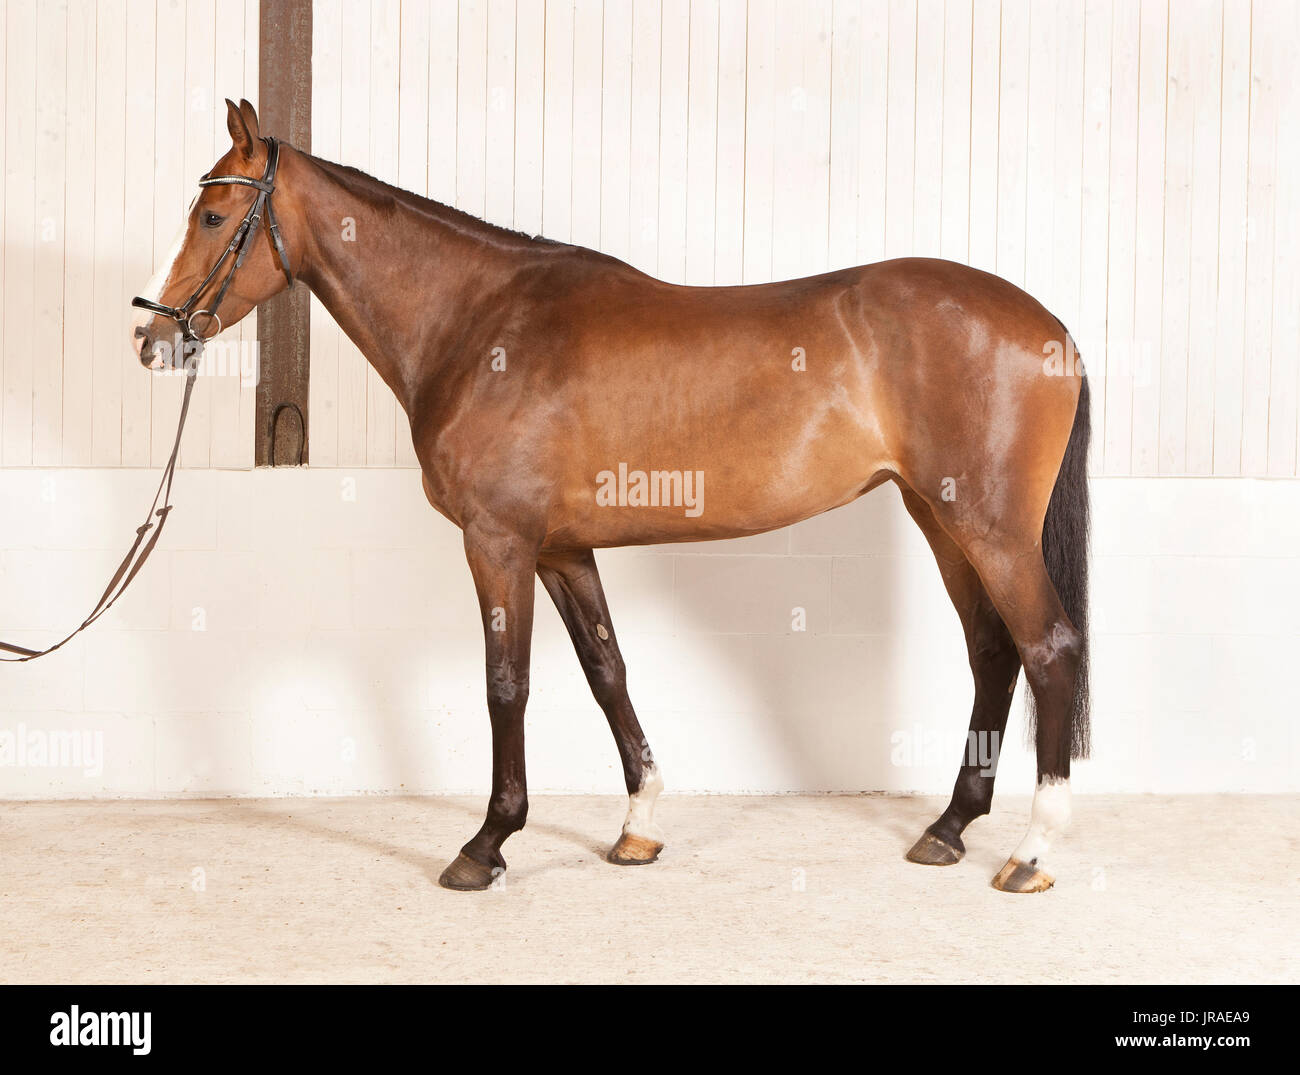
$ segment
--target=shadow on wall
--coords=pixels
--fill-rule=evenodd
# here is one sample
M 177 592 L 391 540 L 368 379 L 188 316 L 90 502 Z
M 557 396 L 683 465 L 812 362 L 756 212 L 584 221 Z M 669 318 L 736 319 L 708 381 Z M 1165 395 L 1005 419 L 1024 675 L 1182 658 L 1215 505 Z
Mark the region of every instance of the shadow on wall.
M 959 625 L 927 546 L 905 511 L 895 488 L 887 484 L 851 504 L 777 532 L 743 540 L 601 553 L 606 586 L 629 666 L 630 689 L 672 789 L 701 791 L 869 791 L 934 788 L 936 767 L 950 785 L 959 748 L 935 742 L 941 731 L 964 733 L 971 699 L 952 687 L 967 664 Z M 632 571 L 657 573 L 672 592 L 673 636 L 667 648 L 651 646 L 619 612 L 621 592 Z M 935 675 L 936 661 L 952 665 Z
M 673 791 L 851 791 L 929 789 L 950 785 L 971 700 L 961 631 L 924 540 L 888 484 L 842 508 L 790 528 L 741 540 L 598 551 L 598 561 L 639 716 Z M 182 564 L 177 580 L 203 578 L 210 593 L 173 598 L 179 620 L 189 604 L 227 604 L 219 619 L 253 618 L 259 641 L 245 656 L 250 687 L 249 743 L 254 789 L 263 793 L 486 791 L 490 777 L 490 731 L 486 713 L 478 610 L 458 531 L 425 505 L 414 472 L 318 471 L 251 475 L 256 494 L 221 505 L 227 527 L 214 562 Z M 561 619 L 538 583 L 526 742 L 532 790 L 622 792 L 621 768 L 605 721 L 591 696 Z M 227 729 L 210 742 L 192 744 L 200 756 L 229 753 Z M 237 577 L 257 578 L 257 591 L 241 590 Z M 199 720 L 190 733 L 214 727 Z
M 56 779 L 48 772 L 6 773 L 0 788 L 4 796 L 329 794 L 454 792 L 485 793 L 491 776 L 479 613 L 458 530 L 427 507 L 414 470 L 184 471 L 167 540 L 118 607 L 66 652 L 14 670 L 4 718 L 54 730 L 92 726 L 105 732 L 105 768 L 99 777 Z M 597 555 L 638 714 L 672 791 L 796 791 L 944 790 L 952 784 L 972 691 L 960 629 L 928 549 L 888 484 L 853 503 L 785 530 L 734 541 L 598 551 Z M 9 495 L 32 503 L 6 531 L 0 599 L 18 642 L 41 642 L 76 617 L 121 554 L 116 546 L 155 477 L 147 470 L 8 473 Z M 621 770 L 610 732 L 590 693 L 560 619 L 539 583 L 527 733 L 530 788 L 622 794 Z

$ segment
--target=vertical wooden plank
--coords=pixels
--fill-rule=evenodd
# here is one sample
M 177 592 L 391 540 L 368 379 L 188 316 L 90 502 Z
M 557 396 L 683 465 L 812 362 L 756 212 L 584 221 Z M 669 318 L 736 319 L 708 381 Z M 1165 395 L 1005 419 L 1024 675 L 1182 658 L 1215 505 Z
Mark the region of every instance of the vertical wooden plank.
M 341 160 L 343 0 L 318 0 L 313 11 L 312 117 L 313 121 L 312 141 L 315 154 L 327 160 Z M 310 300 L 311 362 L 309 388 L 309 412 L 312 417 L 312 464 L 329 468 L 339 464 L 340 424 L 340 352 L 342 333 L 322 303 L 314 297 Z
M 891 0 L 889 7 L 887 128 L 885 148 L 886 180 L 885 221 L 885 258 L 908 256 L 913 250 L 915 154 L 916 38 L 916 0 Z
M 572 234 L 574 243 L 597 249 L 600 243 L 601 163 L 602 8 L 599 0 L 577 0 L 574 13 L 573 56 Z
M 127 127 L 133 142 L 126 155 L 123 254 L 123 328 L 120 352 L 124 369 L 121 418 L 122 464 L 131 467 L 149 467 L 152 453 L 152 401 L 154 378 L 136 364 L 127 331 L 134 312 L 128 298 L 138 293 L 154 272 L 153 218 L 154 194 L 154 154 L 139 151 L 141 145 L 154 147 L 156 136 L 155 63 L 128 63 L 126 69 L 125 112 Z M 139 55 L 156 56 L 156 6 L 153 0 L 127 0 L 127 40 Z
M 398 128 L 394 120 L 399 108 L 400 5 L 398 0 L 371 0 L 370 66 L 368 125 L 370 139 L 368 172 L 386 182 L 396 181 L 398 169 Z M 366 463 L 372 466 L 392 466 L 395 461 L 395 448 L 398 425 L 398 406 L 393 393 L 374 368 L 366 363 Z
M 829 195 L 828 257 L 830 265 L 837 268 L 855 264 L 857 257 L 858 202 L 860 191 L 860 169 L 863 159 L 861 149 L 860 92 L 862 80 L 862 0 L 835 0 L 832 11 L 831 104 Z
M 1237 475 L 1240 465 L 1242 386 L 1245 328 L 1245 276 L 1249 134 L 1251 17 L 1250 0 L 1227 0 L 1223 10 L 1222 139 L 1219 167 L 1218 246 L 1218 282 L 1215 296 L 1213 412 L 1213 446 L 1212 469 L 1215 474 Z
M 236 467 L 251 468 L 256 464 L 257 385 L 260 378 L 259 364 L 260 348 L 258 330 L 258 312 L 255 308 L 240 323 L 240 346 L 239 432 L 237 440 L 240 454 Z M 243 0 L 244 16 L 244 33 L 242 49 L 242 70 L 241 97 L 251 100 L 260 96 L 259 77 L 260 0 Z M 310 380 L 310 314 L 309 310 L 307 350 L 308 375 Z M 307 400 L 310 406 L 310 388 Z
M 944 44 L 945 22 L 944 0 L 918 0 L 915 74 L 913 242 L 910 254 L 921 257 L 939 257 L 941 253 L 944 97 L 944 85 L 948 74 L 944 69 Z
M 489 0 L 487 11 L 487 44 L 485 132 L 486 159 L 484 205 L 484 217 L 493 223 L 511 228 L 515 227 L 514 216 L 516 101 L 515 81 L 516 17 L 514 0 Z
M 805 132 L 805 157 L 807 163 L 807 198 L 805 202 L 806 224 L 801 231 L 803 246 L 801 259 L 802 273 L 824 273 L 828 269 L 827 234 L 831 225 L 831 0 L 819 0 L 806 6 L 803 34 L 803 85 L 807 93 Z
M 714 282 L 717 112 L 718 86 L 718 5 L 716 0 L 694 0 L 691 7 L 688 76 L 686 186 L 686 283 L 693 285 L 710 285 Z
M 62 396 L 64 323 L 65 173 L 67 66 L 67 0 L 48 0 L 38 8 L 36 33 L 35 166 L 36 185 L 34 211 L 35 242 L 34 293 L 33 446 L 32 462 L 39 466 L 58 466 L 62 455 Z M 148 379 L 141 374 L 136 380 L 147 385 Z M 152 20 L 148 45 L 152 46 Z M 153 120 L 151 107 L 146 121 Z M 146 249 L 149 234 L 144 230 Z
M 631 89 L 633 8 L 630 3 L 606 6 L 604 14 L 602 81 L 600 227 L 600 249 L 625 261 L 629 256 L 631 243 L 630 201 L 631 163 Z
M 775 153 L 775 111 L 777 107 L 775 75 L 775 45 L 776 39 L 775 0 L 756 0 L 749 6 L 746 57 L 747 92 L 745 126 L 743 274 L 745 284 L 772 280 L 772 235 Z
M 827 238 L 829 226 L 830 50 L 830 3 L 820 2 L 797 7 L 778 3 L 776 13 L 776 114 L 773 225 L 773 271 L 777 279 L 796 277 L 825 270 L 827 262 Z
M 219 131 L 225 135 L 225 124 L 216 111 L 212 88 L 215 80 L 215 58 L 213 43 L 215 38 L 216 0 L 186 0 L 186 19 L 184 52 L 186 76 L 186 113 L 184 147 L 185 175 L 188 193 L 191 197 L 197 193 L 197 178 L 209 170 L 218 157 L 216 137 Z M 181 456 L 182 466 L 204 468 L 210 466 L 211 454 L 212 397 L 206 383 L 197 386 L 192 398 Z M 105 130 L 101 119 L 100 132 Z
M 1080 314 L 1076 341 L 1094 370 L 1102 374 L 1091 379 L 1092 448 L 1091 471 L 1100 474 L 1104 460 L 1104 440 L 1106 345 L 1107 251 L 1108 243 L 1112 0 L 1088 0 L 1084 16 L 1084 109 L 1081 223 L 1081 253 Z
M 3 348 L 3 438 L 0 459 L 6 467 L 32 463 L 33 437 L 32 399 L 35 326 L 31 314 L 35 299 L 34 280 L 36 233 L 33 216 L 36 194 L 36 118 L 33 109 L 37 80 L 36 62 L 37 4 L 32 0 L 9 0 L 5 36 L 5 112 L 6 176 L 3 207 L 5 221 L 4 244 Z
M 947 0 L 944 13 L 941 194 L 940 223 L 940 257 L 966 263 L 969 256 L 969 213 L 970 207 L 972 44 L 973 9 L 972 0 Z
M 828 251 L 830 168 L 829 170 L 831 66 L 831 0 L 818 0 L 805 6 L 802 40 L 802 84 L 806 94 L 803 157 L 805 161 L 807 190 L 804 205 L 804 223 L 801 229 L 802 246 L 799 272 L 804 275 L 824 272 L 829 268 Z
M 746 10 L 743 5 L 723 3 L 720 8 L 719 34 L 717 130 L 717 182 L 715 206 L 715 257 L 713 278 L 717 284 L 739 284 L 743 281 L 745 84 Z
M 1168 0 L 1142 0 L 1140 38 L 1137 161 L 1137 199 L 1135 245 L 1135 325 L 1136 353 L 1132 356 L 1133 376 L 1131 399 L 1131 474 L 1155 475 L 1159 468 L 1160 357 L 1162 348 L 1163 314 L 1164 194 Z
M 1268 475 L 1275 477 L 1289 477 L 1297 474 L 1297 437 L 1300 433 L 1297 412 L 1299 402 L 1300 352 L 1295 342 L 1300 338 L 1300 261 L 1297 249 L 1300 244 L 1300 193 L 1296 177 L 1300 172 L 1300 93 L 1293 69 L 1282 88 L 1282 105 L 1277 122 L 1278 174 L 1287 178 L 1276 187 L 1275 216 L 1276 238 L 1273 271 L 1273 317 L 1272 336 L 1274 343 L 1271 366 L 1268 459 Z M 1272 27 L 1279 49 L 1292 65 L 1300 42 L 1300 14 L 1293 3 L 1274 9 Z
M 1052 215 L 1053 263 L 1050 308 L 1073 330 L 1079 325 L 1082 191 L 1083 181 L 1084 46 L 1084 8 L 1075 0 L 1058 0 L 1056 12 L 1056 112 L 1052 144 L 1056 170 Z
M 777 1 L 775 13 L 776 27 L 774 62 L 774 148 L 772 234 L 772 277 L 779 280 L 802 275 L 798 230 L 803 226 L 802 199 L 807 189 L 808 179 L 800 154 L 803 140 L 801 136 L 807 105 L 806 89 L 802 85 L 802 51 L 800 47 L 801 10 Z
M 1267 473 L 1272 353 L 1272 319 L 1275 237 L 1275 189 L 1280 174 L 1277 135 L 1279 129 L 1281 85 L 1289 60 L 1283 60 L 1276 35 L 1278 5 L 1264 0 L 1256 0 L 1252 6 L 1251 62 L 1252 66 L 1249 126 L 1248 214 L 1246 264 L 1246 341 L 1243 378 L 1243 409 L 1241 447 L 1241 474 L 1259 477 Z
M 263 371 L 256 392 L 256 460 L 259 465 L 293 463 L 298 461 L 297 449 L 301 448 L 304 461 L 310 460 L 310 295 L 304 284 L 298 283 L 262 304 L 257 329 Z M 259 122 L 264 133 L 283 138 L 302 151 L 311 153 L 312 76 L 311 72 L 312 8 L 310 0 L 284 0 L 262 6 L 259 13 L 259 50 L 272 61 L 258 67 Z M 283 410 L 276 430 L 277 459 L 271 459 L 272 424 L 276 410 L 283 405 L 295 405 L 302 413 L 304 430 L 290 410 Z M 385 433 L 378 434 L 379 445 L 387 448 L 386 458 L 391 456 L 392 438 L 391 418 Z M 396 140 L 392 114 L 382 128 L 388 139 Z M 395 151 L 383 163 L 395 171 Z M 365 110 L 366 93 L 358 86 L 361 109 Z M 379 410 L 391 416 L 391 405 Z M 396 61 L 385 55 L 391 69 Z
M 572 0 L 548 0 L 545 16 L 545 85 L 543 163 L 543 231 L 549 238 L 566 242 L 572 239 L 573 97 L 573 48 L 574 16 Z
M 369 92 L 371 61 L 371 4 L 344 2 L 342 9 L 342 31 L 341 48 L 342 66 L 339 159 L 342 163 L 369 171 L 370 136 Z M 338 466 L 364 466 L 367 462 L 367 426 L 368 416 L 367 397 L 369 366 L 361 352 L 345 334 L 339 340 L 338 420 Z M 366 235 L 358 233 L 356 242 L 368 242 Z
M 1194 120 L 1192 171 L 1189 289 L 1189 315 L 1196 323 L 1189 333 L 1187 357 L 1187 418 L 1184 471 L 1190 474 L 1210 474 L 1213 461 L 1213 439 L 1215 336 L 1204 316 L 1214 309 L 1219 278 L 1219 235 L 1220 117 L 1222 86 L 1222 0 L 1198 0 L 1188 5 L 1191 16 L 1191 60 Z
M 214 468 L 242 466 L 246 458 L 246 445 L 241 441 L 239 351 L 243 339 L 242 324 L 223 331 L 219 337 L 205 348 L 203 359 L 204 389 L 211 398 L 211 432 L 210 463 Z M 229 144 L 228 133 L 225 128 L 225 98 L 242 92 L 244 76 L 243 49 L 246 41 L 243 0 L 219 0 L 213 43 L 214 55 L 214 75 L 212 89 L 217 143 L 213 158 L 225 152 Z M 124 456 L 129 444 L 124 400 Z M 296 422 L 292 433 L 297 437 Z
M 1002 8 L 998 145 L 998 196 L 997 273 L 1022 287 L 1025 281 L 1028 100 L 1029 44 L 1029 6 L 1027 0 L 1004 0 Z
M 687 210 L 685 187 L 687 163 L 689 42 L 690 14 L 688 0 L 664 0 L 662 7 L 661 38 L 660 156 L 658 277 L 679 284 L 686 278 L 686 244 Z
M 435 4 L 430 12 L 429 55 L 429 150 L 427 190 L 430 197 L 449 205 L 456 205 L 457 151 L 457 78 L 459 47 L 459 11 L 456 4 Z
M 858 96 L 859 138 L 859 185 L 856 262 L 863 263 L 878 261 L 885 256 L 886 185 L 885 150 L 887 142 L 889 45 L 889 15 L 888 0 L 864 0 L 861 37 L 862 61 Z
M 124 228 L 126 22 L 125 0 L 106 0 L 96 6 L 96 93 L 94 298 L 92 328 L 92 462 L 98 466 L 117 466 L 122 460 L 122 379 L 130 371 L 125 368 L 122 255 Z M 187 461 L 207 465 L 207 410 L 204 392 L 195 392 L 205 405 L 193 410 L 200 443 Z M 203 88 L 209 94 L 210 75 Z
M 155 52 L 152 62 L 155 78 L 154 159 L 153 270 L 157 269 L 186 225 L 187 208 L 197 192 L 195 183 L 200 173 L 187 173 L 184 134 L 189 108 L 185 67 L 186 8 L 180 3 L 155 5 Z M 151 379 L 151 466 L 164 464 L 172 448 L 183 385 L 182 377 L 154 375 Z M 69 31 L 70 38 L 79 19 L 70 8 Z M 65 430 L 69 424 L 69 414 L 65 405 Z M 74 148 L 70 140 L 69 159 L 74 159 Z M 65 378 L 65 400 L 70 389 L 69 381 Z M 75 67 L 70 56 L 70 82 Z
M 630 261 L 636 268 L 651 274 L 657 272 L 658 228 L 660 57 L 660 27 L 661 13 L 659 0 L 634 0 L 633 10 L 631 86 L 630 183 L 629 199 L 630 227 Z
M 486 186 L 487 0 L 461 0 L 458 32 L 457 91 L 457 167 L 456 206 L 481 218 L 485 211 Z
M 545 5 L 527 0 L 518 6 L 516 17 L 515 124 L 515 147 L 513 209 L 515 227 L 531 235 L 542 232 L 543 148 L 545 69 Z
M 994 273 L 997 268 L 998 203 L 998 146 L 1000 41 L 1001 37 L 1000 12 L 998 5 L 983 2 L 974 4 L 972 31 L 969 239 L 969 265 Z
M 0 137 L 0 290 L 4 285 L 5 272 L 4 241 L 6 230 L 6 179 L 8 167 L 6 140 Z M 0 116 L 7 116 L 8 84 L 8 0 L 0 0 L 0 26 L 5 29 L 5 40 L 0 42 Z M 0 464 L 3 460 L 3 428 L 4 420 L 3 391 L 5 362 L 4 329 L 3 321 L 0 321 Z M 0 318 L 5 314 L 3 297 L 0 293 Z
M 1191 194 L 1195 124 L 1194 73 L 1192 56 L 1193 14 L 1189 3 L 1171 3 L 1170 14 L 1166 136 L 1165 237 L 1161 384 L 1159 473 L 1184 474 L 1186 465 L 1187 373 L 1189 341 L 1192 203 Z
M 1029 13 L 1029 48 L 1025 212 L 1025 289 L 1064 320 L 1067 314 L 1056 307 L 1052 293 L 1056 251 L 1053 223 L 1058 176 L 1054 133 L 1057 126 L 1057 13 L 1050 5 L 1032 6 Z
M 424 4 L 402 3 L 400 13 L 398 109 L 397 182 L 400 187 L 422 194 L 426 193 L 429 146 L 429 42 L 430 8 Z M 395 410 L 394 464 L 404 467 L 418 466 L 407 416 L 398 406 Z
M 1140 6 L 1122 3 L 1115 10 L 1112 31 L 1111 68 L 1111 117 L 1107 279 L 1107 325 L 1102 469 L 1107 474 L 1128 474 L 1131 464 L 1132 356 L 1134 352 L 1135 236 L 1137 188 L 1137 132 L 1139 89 L 1139 58 Z

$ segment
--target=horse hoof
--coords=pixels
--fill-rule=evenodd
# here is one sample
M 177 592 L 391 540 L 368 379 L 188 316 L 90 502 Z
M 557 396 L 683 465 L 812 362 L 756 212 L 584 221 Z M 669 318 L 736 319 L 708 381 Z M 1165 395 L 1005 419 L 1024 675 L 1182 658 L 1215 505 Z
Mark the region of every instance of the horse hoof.
M 497 878 L 504 873 L 504 868 L 488 866 L 471 859 L 462 852 L 440 875 L 438 883 L 443 888 L 460 891 L 479 891 L 491 888 Z
M 608 862 L 619 865 L 640 865 L 654 862 L 663 848 L 664 844 L 645 837 L 624 833 L 606 856 Z
M 906 859 L 914 863 L 928 865 L 943 866 L 957 864 L 964 857 L 964 847 L 951 845 L 927 830 L 906 854 Z
M 1033 893 L 1045 891 L 1053 886 L 1054 878 L 1033 864 L 1020 861 L 1012 857 L 1008 861 L 991 882 L 992 886 L 1000 891 L 1012 893 Z

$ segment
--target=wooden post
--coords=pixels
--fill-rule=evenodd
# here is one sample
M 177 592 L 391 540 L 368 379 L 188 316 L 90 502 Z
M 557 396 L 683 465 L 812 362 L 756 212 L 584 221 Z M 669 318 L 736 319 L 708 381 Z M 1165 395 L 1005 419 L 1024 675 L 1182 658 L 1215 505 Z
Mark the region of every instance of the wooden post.
M 258 307 L 257 331 L 260 360 L 260 378 L 256 392 L 256 465 L 297 464 L 302 444 L 302 462 L 308 461 L 308 402 L 310 331 L 310 302 L 308 289 L 301 283 Z M 256 103 L 262 133 L 283 139 L 302 151 L 311 152 L 312 32 L 312 0 L 261 0 L 259 24 L 259 99 Z M 271 458 L 273 415 L 279 427 L 274 439 L 276 458 Z M 302 428 L 291 405 L 296 406 L 302 417 Z

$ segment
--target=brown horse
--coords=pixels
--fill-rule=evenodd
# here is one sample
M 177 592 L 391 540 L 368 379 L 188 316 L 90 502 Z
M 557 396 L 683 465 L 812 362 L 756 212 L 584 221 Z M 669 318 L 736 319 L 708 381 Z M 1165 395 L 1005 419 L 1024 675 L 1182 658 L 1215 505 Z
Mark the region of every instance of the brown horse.
M 728 538 L 789 526 L 892 481 L 929 542 L 964 628 L 975 684 L 972 735 L 1000 741 L 1019 669 L 1024 666 L 1036 713 L 1037 786 L 1027 835 L 992 882 L 1003 891 L 1041 891 L 1053 883 L 1040 861 L 1069 820 L 1069 762 L 1087 753 L 1086 590 L 1088 391 L 1066 330 L 1038 301 L 996 276 L 940 260 L 904 259 L 758 286 L 686 287 L 660 282 L 600 252 L 515 233 L 263 137 L 252 105 L 227 103 L 232 147 L 213 169 L 227 180 L 202 188 L 174 258 L 161 270 L 134 333 L 138 357 L 155 368 L 187 319 L 161 313 L 191 295 L 195 311 L 227 285 L 221 317 L 227 327 L 298 277 L 318 297 L 398 397 L 408 417 L 431 505 L 461 529 L 482 612 L 493 761 L 492 789 L 484 823 L 440 878 L 451 889 L 484 889 L 505 866 L 501 844 L 526 823 L 525 721 L 536 572 L 559 609 L 620 752 L 631 807 L 610 862 L 650 863 L 664 846 L 652 812 L 663 782 L 626 691 L 625 670 L 592 549 L 614 546 Z M 952 864 L 963 856 L 962 830 L 990 809 L 994 780 L 988 763 L 966 756 L 947 809 L 907 854 L 914 863 Z M 204 278 L 260 201 L 274 202 L 288 263 L 265 228 L 228 281 Z

